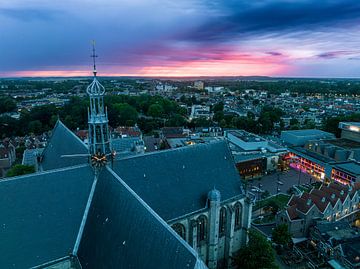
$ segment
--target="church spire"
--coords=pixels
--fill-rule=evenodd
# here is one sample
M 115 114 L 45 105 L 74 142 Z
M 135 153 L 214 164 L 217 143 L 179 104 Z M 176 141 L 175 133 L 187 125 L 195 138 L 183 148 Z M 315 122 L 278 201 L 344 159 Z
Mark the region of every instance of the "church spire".
M 95 42 L 93 42 L 92 53 L 91 57 L 93 58 L 93 73 L 94 75 L 93 80 L 86 90 L 89 96 L 90 100 L 90 107 L 88 111 L 89 139 L 89 152 L 92 158 L 93 165 L 98 166 L 97 159 L 103 163 L 111 159 L 111 146 L 110 135 L 108 125 L 108 121 L 107 110 L 104 105 L 104 101 L 105 89 L 97 79 L 96 61 L 95 60 L 98 56 L 96 55 L 95 48 Z
M 93 40 L 92 43 L 92 55 L 89 57 L 93 58 L 93 74 L 95 78 L 97 74 L 96 65 L 96 59 L 98 56 L 97 54 L 96 56 L 95 47 L 95 40 Z

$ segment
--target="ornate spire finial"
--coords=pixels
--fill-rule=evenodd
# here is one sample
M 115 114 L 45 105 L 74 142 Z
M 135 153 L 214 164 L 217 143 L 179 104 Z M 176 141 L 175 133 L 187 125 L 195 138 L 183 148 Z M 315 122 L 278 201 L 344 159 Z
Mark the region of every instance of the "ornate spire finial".
M 92 55 L 89 57 L 93 58 L 93 73 L 95 78 L 97 73 L 96 68 L 96 59 L 98 56 L 97 54 L 96 56 L 95 49 L 95 40 L 93 40 L 92 43 Z

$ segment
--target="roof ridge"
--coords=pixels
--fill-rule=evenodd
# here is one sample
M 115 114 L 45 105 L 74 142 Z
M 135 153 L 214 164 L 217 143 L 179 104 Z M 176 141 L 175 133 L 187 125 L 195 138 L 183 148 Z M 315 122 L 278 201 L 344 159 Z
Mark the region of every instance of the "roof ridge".
M 203 144 L 198 144 L 189 146 L 185 146 L 181 147 L 168 149 L 164 150 L 159 150 L 157 151 L 140 154 L 138 154 L 124 157 L 115 161 L 120 161 L 124 160 L 137 158 L 146 156 L 150 156 L 154 155 L 161 154 L 178 151 L 182 151 L 189 150 L 193 148 L 198 148 L 202 147 L 202 148 L 210 146 L 208 145 L 218 144 L 222 144 L 222 143 L 226 144 L 228 143 L 224 140 L 218 140 Z M 230 150 L 231 149 L 227 146 L 228 149 Z
M 95 174 L 91 189 L 89 195 L 86 206 L 84 210 L 83 216 L 80 225 L 76 240 L 74 246 L 72 253 L 72 254 L 76 256 L 80 245 L 84 230 L 87 220 L 89 211 L 91 206 L 96 188 L 98 179 L 98 175 L 96 174 Z
M 37 175 L 41 175 L 55 173 L 61 171 L 65 171 L 72 170 L 80 168 L 87 166 L 89 166 L 89 164 L 85 163 L 86 164 L 81 164 L 70 166 L 54 169 L 49 170 L 45 170 L 29 174 L 22 175 L 6 178 L 0 180 L 0 185 L 1 183 L 2 182 L 6 182 L 23 178 L 31 177 Z

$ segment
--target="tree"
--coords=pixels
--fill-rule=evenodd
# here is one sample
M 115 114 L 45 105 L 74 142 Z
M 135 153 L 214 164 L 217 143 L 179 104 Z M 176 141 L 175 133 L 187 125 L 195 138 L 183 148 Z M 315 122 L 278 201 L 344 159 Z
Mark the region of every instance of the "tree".
M 35 172 L 35 170 L 34 166 L 24 165 L 20 164 L 16 164 L 7 172 L 6 177 L 11 177 L 16 176 L 33 173 Z
M 271 211 L 274 216 L 280 209 L 279 203 L 275 200 L 271 200 L 270 202 L 269 200 L 268 207 Z
M 299 124 L 299 123 L 298 119 L 294 118 L 291 118 L 290 120 L 290 124 L 291 126 Z
M 113 113 L 115 113 L 112 123 L 114 127 L 121 125 L 134 125 L 136 122 L 138 118 L 138 113 L 134 107 L 126 103 L 121 103 L 113 105 Z
M 160 104 L 153 104 L 149 107 L 148 111 L 148 115 L 154 117 L 162 117 L 164 116 L 164 112 L 165 112 L 163 108 Z
M 247 246 L 241 248 L 235 257 L 234 263 L 236 266 L 236 268 L 243 269 L 258 269 L 256 268 L 271 269 L 278 268 L 275 262 L 275 258 L 274 251 L 269 243 L 265 237 L 258 232 L 254 230 L 250 230 L 249 235 L 249 241 Z
M 183 126 L 186 124 L 186 119 L 182 116 L 178 114 L 174 114 L 176 115 L 173 115 L 170 119 L 166 121 L 166 126 L 172 127 Z
M 304 128 L 307 129 L 312 129 L 316 128 L 315 122 L 314 121 L 310 119 L 306 119 L 304 123 Z
M 29 123 L 28 127 L 30 132 L 36 134 L 40 134 L 42 131 L 42 125 L 41 121 L 37 120 L 36 120 L 29 122 Z
M 248 111 L 247 114 L 247 118 L 252 119 L 250 120 L 255 120 L 255 115 L 252 111 Z
M 8 97 L 0 97 L 0 114 L 7 112 L 11 112 L 15 110 L 16 108 L 16 104 L 12 98 Z
M 224 108 L 224 103 L 222 102 L 220 102 L 216 104 L 213 106 L 213 111 L 214 113 L 218 112 L 222 112 Z
M 277 226 L 276 226 L 273 231 L 272 234 L 272 239 L 274 243 L 284 246 L 288 245 L 291 241 L 291 235 L 289 232 L 288 225 L 286 224 L 281 224 Z
M 215 113 L 213 117 L 213 120 L 217 122 L 219 122 L 224 118 L 224 114 L 223 111 L 219 111 L 215 112 Z

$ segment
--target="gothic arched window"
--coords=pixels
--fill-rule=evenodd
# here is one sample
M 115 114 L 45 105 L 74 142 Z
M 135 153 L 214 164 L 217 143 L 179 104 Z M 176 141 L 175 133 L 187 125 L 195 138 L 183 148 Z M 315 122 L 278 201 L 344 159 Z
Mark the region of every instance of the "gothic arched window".
M 235 229 L 239 229 L 241 226 L 241 205 L 240 203 L 236 203 L 234 207 L 235 217 Z
M 198 244 L 204 243 L 206 241 L 207 233 L 207 220 L 205 216 L 200 216 L 197 220 L 197 238 Z
M 186 233 L 185 226 L 179 223 L 177 223 L 172 226 L 172 227 L 175 232 L 181 236 L 179 237 L 182 237 L 185 241 L 186 239 Z
M 219 237 L 224 236 L 226 231 L 226 214 L 227 216 L 226 208 L 224 207 L 220 209 L 219 224 Z

